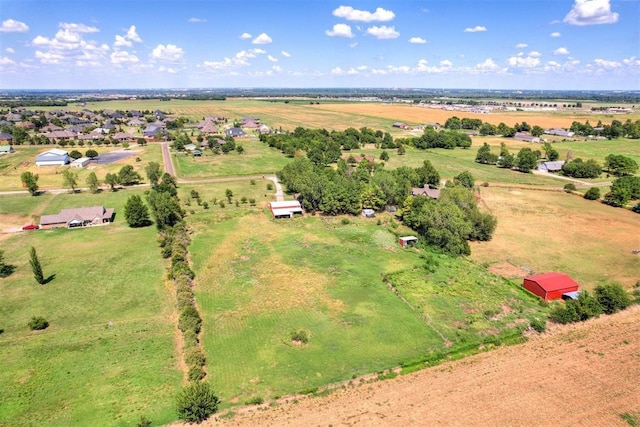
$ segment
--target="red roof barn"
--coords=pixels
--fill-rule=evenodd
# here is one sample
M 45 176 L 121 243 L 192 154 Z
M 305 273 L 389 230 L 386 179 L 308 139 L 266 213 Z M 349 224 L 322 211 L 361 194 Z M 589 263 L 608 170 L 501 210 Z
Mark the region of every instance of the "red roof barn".
M 578 291 L 579 286 L 572 278 L 565 274 L 554 272 L 535 275 L 524 278 L 523 287 L 533 293 L 546 300 L 560 299 L 565 293 Z

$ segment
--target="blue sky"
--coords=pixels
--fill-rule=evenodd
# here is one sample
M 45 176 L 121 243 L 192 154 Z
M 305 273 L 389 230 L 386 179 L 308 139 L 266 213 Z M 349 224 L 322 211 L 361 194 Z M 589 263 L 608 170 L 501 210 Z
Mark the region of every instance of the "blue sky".
M 414 0 L 388 1 L 268 0 L 79 1 L 65 0 L 0 0 L 0 89 L 83 89 L 249 87 L 358 87 L 613 90 L 640 90 L 640 1 L 634 0 Z

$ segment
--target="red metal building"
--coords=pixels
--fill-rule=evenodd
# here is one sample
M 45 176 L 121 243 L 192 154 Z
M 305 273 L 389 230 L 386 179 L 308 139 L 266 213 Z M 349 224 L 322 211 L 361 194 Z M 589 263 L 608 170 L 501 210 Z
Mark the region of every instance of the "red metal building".
M 523 285 L 524 288 L 546 300 L 560 299 L 565 293 L 578 291 L 579 286 L 572 278 L 565 274 L 554 272 L 535 275 L 524 278 Z

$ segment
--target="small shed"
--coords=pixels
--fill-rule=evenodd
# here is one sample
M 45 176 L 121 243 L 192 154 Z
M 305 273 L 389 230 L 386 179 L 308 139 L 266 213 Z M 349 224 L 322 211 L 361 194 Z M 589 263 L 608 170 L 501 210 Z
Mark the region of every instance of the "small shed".
M 277 201 L 269 203 L 269 207 L 274 219 L 281 218 L 292 218 L 296 214 L 302 215 L 303 211 L 300 202 L 296 200 L 292 200 L 288 201 Z
M 561 160 L 559 161 L 549 161 L 543 162 L 539 164 L 538 169 L 541 172 L 556 172 L 561 171 L 565 161 Z
M 562 273 L 551 272 L 547 273 L 525 277 L 523 281 L 523 287 L 538 296 L 546 300 L 560 299 L 564 294 L 578 291 L 579 285 L 569 276 Z
M 87 157 L 81 157 L 71 162 L 71 166 L 75 168 L 82 168 L 88 165 L 91 159 Z
M 417 237 L 413 236 L 402 236 L 404 237 L 399 237 L 398 242 L 398 244 L 402 247 L 409 247 L 414 246 L 417 242 Z

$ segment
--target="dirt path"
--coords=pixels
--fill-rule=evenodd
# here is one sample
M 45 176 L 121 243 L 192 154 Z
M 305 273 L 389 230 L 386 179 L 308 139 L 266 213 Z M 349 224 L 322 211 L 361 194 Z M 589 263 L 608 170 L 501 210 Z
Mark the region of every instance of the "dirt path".
M 267 426 L 330 425 L 396 426 L 419 425 L 484 425 L 501 426 L 524 425 L 551 426 L 575 425 L 594 426 L 627 426 L 620 415 L 627 412 L 640 419 L 640 389 L 637 382 L 640 377 L 640 306 L 636 306 L 614 316 L 605 316 L 580 324 L 556 327 L 522 345 L 506 347 L 390 380 L 351 386 L 324 397 L 304 397 L 278 405 L 235 409 L 236 414 L 228 419 L 214 418 L 203 425 Z

